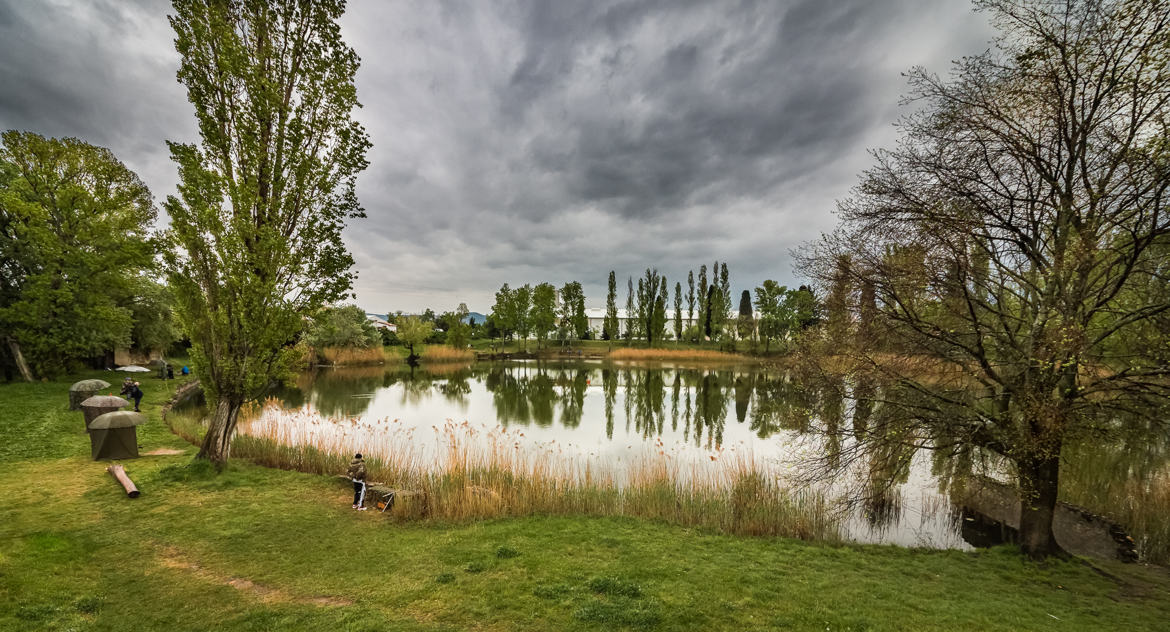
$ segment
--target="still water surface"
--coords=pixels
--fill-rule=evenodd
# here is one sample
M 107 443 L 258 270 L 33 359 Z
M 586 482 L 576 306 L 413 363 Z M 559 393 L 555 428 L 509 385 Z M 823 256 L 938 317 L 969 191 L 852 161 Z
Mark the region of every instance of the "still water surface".
M 299 412 L 261 419 L 241 427 L 242 432 L 263 433 L 277 423 L 287 439 L 389 457 L 407 441 L 438 459 L 452 435 L 443 425 L 475 429 L 459 436 L 462 441 L 492 442 L 526 454 L 543 454 L 620 474 L 655 454 L 674 463 L 680 476 L 698 476 L 731 460 L 751 463 L 782 478 L 797 479 L 803 465 L 836 450 L 832 430 L 850 422 L 854 411 L 840 400 L 802 388 L 783 373 L 751 367 L 704 368 L 627 366 L 596 362 L 555 363 L 533 362 L 479 363 L 469 367 L 327 369 L 301 375 L 296 387 L 278 393 L 285 406 Z M 882 497 L 851 507 L 843 515 L 843 534 L 854 541 L 969 550 L 970 518 L 953 505 L 931 469 L 931 460 L 925 452 L 912 455 L 909 468 Z M 827 485 L 829 491 L 839 494 L 857 482 L 841 479 Z

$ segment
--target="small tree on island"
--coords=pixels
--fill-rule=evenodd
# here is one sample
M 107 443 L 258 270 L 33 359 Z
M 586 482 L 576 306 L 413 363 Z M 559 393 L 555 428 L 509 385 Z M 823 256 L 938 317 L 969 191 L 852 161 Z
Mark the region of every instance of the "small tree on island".
M 173 247 L 167 258 L 169 280 L 175 289 L 178 315 L 191 341 L 192 362 L 208 396 L 212 414 L 198 457 L 225 465 L 241 405 L 262 395 L 272 381 L 287 376 L 296 357 L 292 345 L 304 327 L 304 319 L 328 303 L 347 296 L 356 275 L 340 234 L 347 220 L 365 216 L 354 192 L 356 175 L 367 166 L 365 154 L 370 145 L 364 130 L 350 115 L 358 105 L 353 80 L 360 59 L 342 40 L 338 23 L 345 7 L 342 0 L 227 3 L 175 0 L 170 20 L 181 59 L 178 77 L 194 107 L 201 140 L 199 145 L 168 143 L 179 170 L 179 197 L 169 196 L 165 206 L 172 220 L 169 236 Z
M 416 352 L 416 347 L 421 346 L 434 330 L 434 326 L 417 316 L 408 316 L 400 319 L 397 335 L 402 344 L 408 348 L 408 361 L 414 363 L 419 356 Z

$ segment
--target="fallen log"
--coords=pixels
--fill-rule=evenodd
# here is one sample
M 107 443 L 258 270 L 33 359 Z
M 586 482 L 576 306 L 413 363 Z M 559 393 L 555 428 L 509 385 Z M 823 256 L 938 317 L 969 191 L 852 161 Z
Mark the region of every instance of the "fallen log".
M 126 474 L 123 466 L 119 464 L 115 464 L 107 467 L 107 471 L 121 484 L 126 491 L 129 498 L 136 498 L 141 494 L 134 484 Z

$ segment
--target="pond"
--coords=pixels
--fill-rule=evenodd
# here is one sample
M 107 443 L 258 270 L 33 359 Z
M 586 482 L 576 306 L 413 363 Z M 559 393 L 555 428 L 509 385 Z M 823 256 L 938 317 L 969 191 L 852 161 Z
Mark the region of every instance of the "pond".
M 460 366 L 324 369 L 300 375 L 296 387 L 282 389 L 276 394 L 287 410 L 279 414 L 262 414 L 240 426 L 243 433 L 388 458 L 412 458 L 421 462 L 440 457 L 455 441 L 478 443 L 485 451 L 507 449 L 522 455 L 552 457 L 561 466 L 622 479 L 631 469 L 644 466 L 649 456 L 668 461 L 675 476 L 716 479 L 733 467 L 749 466 L 796 478 L 802 463 L 822 455 L 832 438 L 824 433 L 824 398 L 799 387 L 786 375 L 749 366 L 708 368 L 627 366 L 597 362 L 554 363 L 517 361 Z M 942 548 L 971 548 L 963 536 L 964 518 L 932 473 L 928 454 L 914 454 L 907 472 L 886 493 L 849 509 L 842 520 L 843 536 L 856 541 Z M 836 413 L 840 424 L 851 411 L 838 402 Z M 837 481 L 830 486 L 843 491 L 846 481 Z
M 458 366 L 322 369 L 302 374 L 295 385 L 276 392 L 282 407 L 269 407 L 240 424 L 240 432 L 294 444 L 308 444 L 333 452 L 360 452 L 424 469 L 455 453 L 486 464 L 520 460 L 531 470 L 553 470 L 573 478 L 608 478 L 617 484 L 651 465 L 668 469 L 673 480 L 719 483 L 744 470 L 763 471 L 792 486 L 805 484 L 811 466 L 839 466 L 838 477 L 814 484 L 832 498 L 857 498 L 839 511 L 841 536 L 854 541 L 964 550 L 1011 540 L 1012 502 L 1004 488 L 984 506 L 973 507 L 970 493 L 957 502 L 952 482 L 965 473 L 929 451 L 900 449 L 843 465 L 833 461 L 842 450 L 842 427 L 860 424 L 874 411 L 859 410 L 831 391 L 803 386 L 782 371 L 735 365 L 708 367 L 624 365 L 620 363 L 511 361 Z M 1079 528 L 1091 549 L 1109 552 L 1115 545 L 1102 528 Z M 992 472 L 995 478 L 1011 480 L 1005 472 Z

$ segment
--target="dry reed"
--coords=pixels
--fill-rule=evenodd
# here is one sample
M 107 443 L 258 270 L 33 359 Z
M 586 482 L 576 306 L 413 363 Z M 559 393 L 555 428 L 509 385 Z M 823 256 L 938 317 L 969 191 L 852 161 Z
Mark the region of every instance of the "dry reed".
M 447 363 L 454 362 L 467 363 L 475 360 L 475 355 L 473 351 L 469 349 L 457 349 L 445 346 L 430 346 L 425 349 L 420 357 L 422 362 L 433 363 Z
M 327 347 L 316 351 L 318 363 L 328 365 L 362 365 L 379 364 L 397 358 L 397 354 L 386 354 L 381 346 L 368 348 L 334 347 Z
M 1103 515 L 1123 526 L 1134 539 L 1139 554 L 1144 561 L 1160 564 L 1170 563 L 1170 464 L 1146 471 L 1133 471 L 1132 455 L 1084 447 L 1070 448 L 1061 471 L 1060 490 L 1061 500 Z
M 607 358 L 611 360 L 630 361 L 708 361 L 741 362 L 750 361 L 746 356 L 721 351 L 704 349 L 649 349 L 619 348 L 609 353 Z
M 351 453 L 363 445 L 370 479 L 401 490 L 393 515 L 399 521 L 430 518 L 457 521 L 511 516 L 542 515 L 630 516 L 660 520 L 732 534 L 794 537 L 809 540 L 840 540 L 835 514 L 822 493 L 787 489 L 751 457 L 724 451 L 710 460 L 688 462 L 656 445 L 627 469 L 619 471 L 596 459 L 568 457 L 552 446 L 522 448 L 518 432 L 449 421 L 426 432 L 402 426 L 395 420 L 329 419 L 314 413 L 284 409 L 270 401 L 266 407 L 249 409 L 232 444 L 232 454 L 269 467 L 321 474 L 344 473 Z

